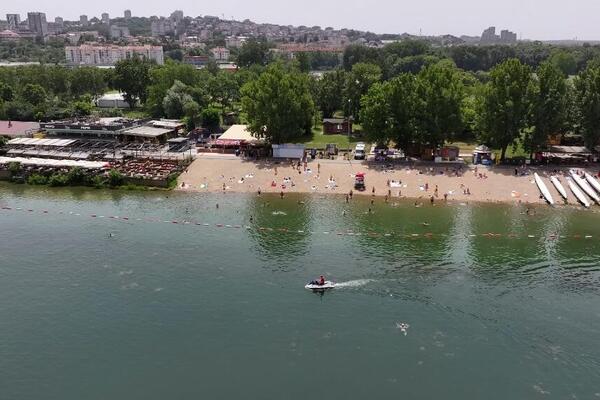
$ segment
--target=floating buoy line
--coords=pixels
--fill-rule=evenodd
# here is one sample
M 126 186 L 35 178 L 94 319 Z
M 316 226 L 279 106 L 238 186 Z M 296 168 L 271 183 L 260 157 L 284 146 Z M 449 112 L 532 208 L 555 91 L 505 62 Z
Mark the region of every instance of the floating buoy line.
M 429 239 L 455 237 L 469 238 L 506 239 L 545 239 L 549 240 L 568 239 L 581 239 L 588 240 L 596 238 L 596 236 L 583 234 L 562 235 L 556 234 L 540 235 L 508 233 L 497 233 L 463 234 L 465 235 L 427 232 L 423 233 L 387 232 L 366 231 L 362 232 L 348 231 L 331 231 L 327 230 L 319 231 L 308 231 L 282 227 L 268 227 L 253 225 L 214 223 L 201 222 L 193 220 L 168 220 L 156 218 L 135 218 L 124 216 L 106 216 L 98 214 L 84 214 L 80 212 L 66 211 L 53 211 L 44 209 L 38 210 L 28 208 L 1 206 L 0 211 L 7 212 L 21 212 L 27 214 L 56 215 L 95 219 L 106 219 L 131 223 L 144 223 L 199 226 L 207 228 L 240 230 L 305 235 L 320 234 L 330 236 L 356 236 L 379 237 L 390 237 L 406 239 Z

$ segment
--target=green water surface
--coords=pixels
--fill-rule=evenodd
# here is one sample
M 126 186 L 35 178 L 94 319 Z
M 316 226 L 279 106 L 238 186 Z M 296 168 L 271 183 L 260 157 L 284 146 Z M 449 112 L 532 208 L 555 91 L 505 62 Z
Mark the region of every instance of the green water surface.
M 157 193 L 35 188 L 5 185 L 0 190 L 0 244 L 0 399 L 304 399 L 317 396 L 333 399 L 600 399 L 600 215 L 588 210 L 539 208 L 529 216 L 523 207 L 507 205 L 444 205 L 416 207 L 410 202 L 386 205 L 382 200 L 356 199 L 347 205 L 342 197 L 298 196 L 283 199 L 257 195 Z M 303 289 L 305 282 L 323 273 L 342 286 L 321 296 Z M 397 326 L 408 323 L 406 335 Z

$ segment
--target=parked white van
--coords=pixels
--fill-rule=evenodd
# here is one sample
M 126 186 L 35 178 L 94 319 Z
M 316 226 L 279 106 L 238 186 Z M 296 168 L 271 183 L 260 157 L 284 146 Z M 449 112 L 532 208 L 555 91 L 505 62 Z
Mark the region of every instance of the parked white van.
M 359 142 L 361 143 L 357 143 L 355 148 L 354 155 L 354 159 L 358 160 L 361 159 L 365 159 L 366 156 L 365 149 L 366 148 L 365 143 Z

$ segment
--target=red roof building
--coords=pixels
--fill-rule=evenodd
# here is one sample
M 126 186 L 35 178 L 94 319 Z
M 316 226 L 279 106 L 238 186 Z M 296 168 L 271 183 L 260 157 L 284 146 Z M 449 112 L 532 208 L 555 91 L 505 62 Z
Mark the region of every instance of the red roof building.
M 38 132 L 40 128 L 40 124 L 36 122 L 10 121 L 0 121 L 0 136 L 4 136 L 12 138 L 19 137 L 31 137 L 34 133 Z
M 13 31 L 9 30 L 2 30 L 4 31 L 0 31 L 0 41 L 17 41 L 21 39 L 21 35 Z

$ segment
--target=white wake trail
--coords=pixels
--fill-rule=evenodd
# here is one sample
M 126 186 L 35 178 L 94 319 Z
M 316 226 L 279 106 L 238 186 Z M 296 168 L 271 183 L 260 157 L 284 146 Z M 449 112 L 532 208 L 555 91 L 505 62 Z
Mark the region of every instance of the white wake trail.
M 371 282 L 375 280 L 371 279 L 360 279 L 358 280 L 353 280 L 345 282 L 336 282 L 336 288 L 347 288 L 360 287 L 366 285 Z

